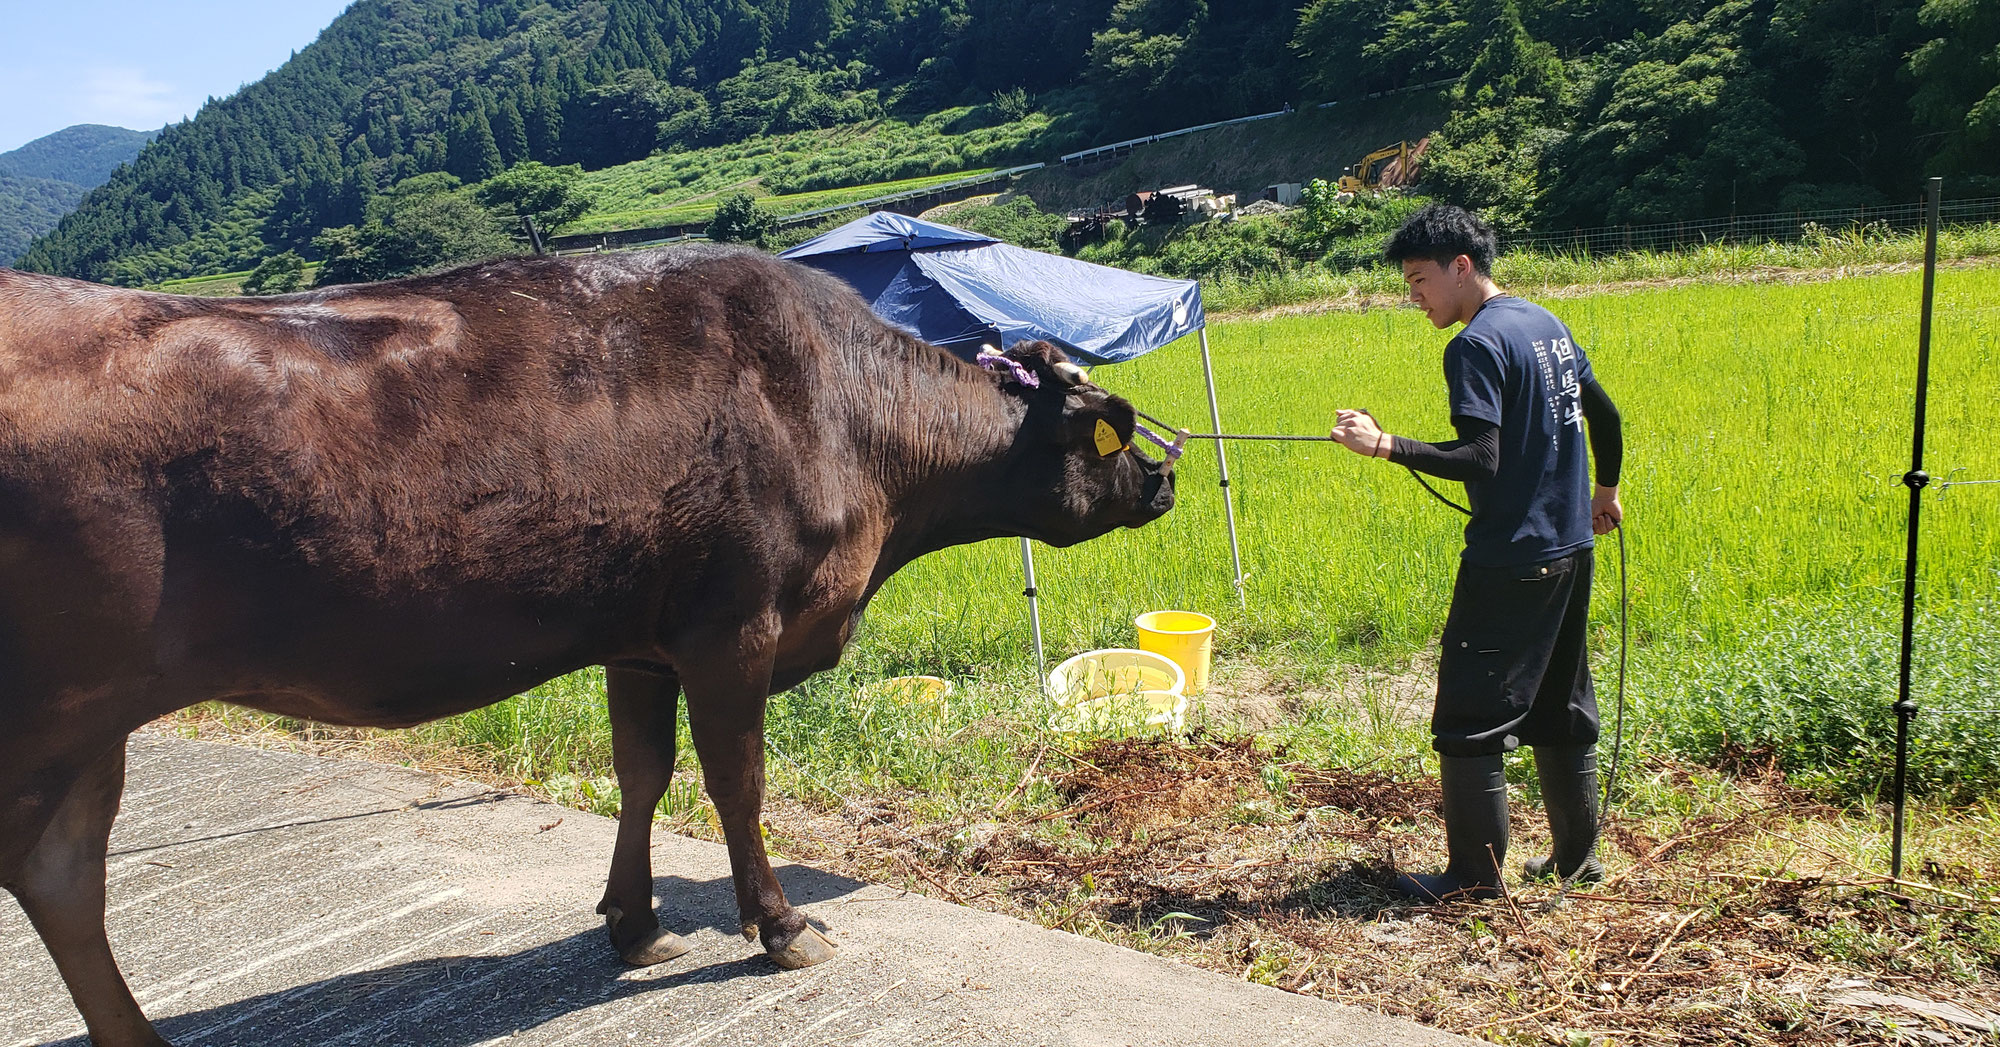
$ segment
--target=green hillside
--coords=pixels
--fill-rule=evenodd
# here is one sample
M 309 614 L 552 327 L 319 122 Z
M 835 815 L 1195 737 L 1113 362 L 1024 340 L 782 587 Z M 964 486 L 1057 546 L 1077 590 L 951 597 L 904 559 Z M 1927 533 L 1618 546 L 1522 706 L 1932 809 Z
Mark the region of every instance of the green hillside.
M 0 155 L 0 266 L 12 265 L 35 239 L 53 230 L 63 216 L 78 206 L 90 189 L 105 182 L 117 167 L 132 160 L 158 132 L 142 132 L 100 125 L 76 125 L 34 140 L 19 148 Z
M 1235 188 L 1335 174 L 1360 148 L 1432 131 L 1425 190 L 1484 210 L 1511 228 L 1635 222 L 1908 200 L 1921 173 L 1951 175 L 1955 193 L 2000 192 L 2000 6 L 1948 0 L 1315 0 L 1078 0 L 486 0 L 359 0 L 281 69 L 169 129 L 22 257 L 23 266 L 127 284 L 244 269 L 288 249 L 311 259 L 368 253 L 369 265 L 328 264 L 324 278 L 362 278 L 451 260 L 393 249 L 399 223 L 452 221 L 471 228 L 456 250 L 501 250 L 526 197 L 487 181 L 526 162 L 581 169 L 571 187 L 595 202 L 530 210 L 545 222 L 599 230 L 691 213 L 712 192 L 790 196 L 1053 158 L 1071 149 L 1289 106 L 1312 118 L 1218 132 L 1069 183 L 1052 171 L 1029 186 L 1047 205 L 1115 196 L 1148 183 L 1202 181 Z M 1361 107 L 1364 96 L 1443 78 L 1458 83 L 1443 101 Z
M 131 161 L 160 132 L 154 131 L 137 131 L 111 126 L 86 124 L 72 126 L 34 140 L 14 150 L 0 154 L 0 174 L 67 182 L 89 189 L 105 183 L 118 166 Z
M 84 187 L 69 182 L 45 178 L 22 177 L 0 174 L 0 266 L 10 266 L 28 247 L 35 238 L 55 228 L 61 217 L 75 208 L 88 192 Z

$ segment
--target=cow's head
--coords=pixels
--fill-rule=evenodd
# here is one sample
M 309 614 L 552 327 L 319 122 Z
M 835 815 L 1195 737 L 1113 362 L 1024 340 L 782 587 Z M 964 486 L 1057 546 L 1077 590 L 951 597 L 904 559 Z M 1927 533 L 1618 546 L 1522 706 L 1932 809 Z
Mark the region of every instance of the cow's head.
M 1015 532 L 1061 548 L 1125 527 L 1139 527 L 1167 513 L 1175 499 L 1172 470 L 1133 447 L 1136 416 L 1130 403 L 1091 384 L 1077 382 L 1067 357 L 1056 347 L 1044 341 L 1018 343 L 1004 354 L 1040 379 L 1035 388 L 1012 380 L 1003 384 L 1010 394 L 1022 397 L 1028 409 L 1011 456 L 1007 487 Z

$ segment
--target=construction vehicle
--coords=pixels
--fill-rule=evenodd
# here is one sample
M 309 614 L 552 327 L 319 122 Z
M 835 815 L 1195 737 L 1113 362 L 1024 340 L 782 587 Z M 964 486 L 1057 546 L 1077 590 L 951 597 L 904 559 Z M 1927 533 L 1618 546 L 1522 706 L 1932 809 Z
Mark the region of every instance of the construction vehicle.
M 1393 187 L 1407 186 L 1415 182 L 1419 160 L 1428 144 L 1428 137 L 1414 143 L 1403 141 L 1371 152 L 1344 171 L 1337 184 L 1339 191 L 1349 193 Z

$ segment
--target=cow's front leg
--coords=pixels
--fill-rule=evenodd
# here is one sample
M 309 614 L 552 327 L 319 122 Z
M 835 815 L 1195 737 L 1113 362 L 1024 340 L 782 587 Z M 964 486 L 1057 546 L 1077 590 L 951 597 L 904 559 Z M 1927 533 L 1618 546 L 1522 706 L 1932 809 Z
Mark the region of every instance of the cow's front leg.
M 105 931 L 106 863 L 108 837 L 119 806 L 126 768 L 125 740 L 121 736 L 114 747 L 91 765 L 63 796 L 55 814 L 24 863 L 5 880 L 46 945 L 97 1047 L 166 1047 L 167 1043 L 143 1015 L 117 966 Z
M 763 726 L 773 664 L 768 646 L 745 645 L 736 650 L 712 649 L 678 666 L 687 696 L 691 732 L 711 799 L 715 803 L 728 848 L 745 939 L 762 938 L 765 949 L 779 966 L 794 970 L 833 958 L 835 947 L 788 904 L 769 862 L 760 827 L 765 765 Z
M 607 931 L 620 957 L 628 963 L 645 967 L 685 954 L 691 947 L 685 939 L 660 927 L 654 909 L 650 849 L 653 817 L 674 773 L 679 680 L 669 672 L 658 673 L 606 667 L 608 707 L 613 734 L 613 759 L 623 803 L 606 893 L 596 911 L 605 916 Z

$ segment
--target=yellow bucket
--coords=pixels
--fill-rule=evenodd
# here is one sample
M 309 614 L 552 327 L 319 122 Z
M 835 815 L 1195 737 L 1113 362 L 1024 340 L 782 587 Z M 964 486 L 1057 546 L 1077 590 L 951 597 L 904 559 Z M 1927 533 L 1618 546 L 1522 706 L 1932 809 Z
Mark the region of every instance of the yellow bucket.
M 1135 619 L 1139 649 L 1165 655 L 1181 667 L 1186 677 L 1186 693 L 1195 694 L 1205 690 L 1212 654 L 1214 620 L 1206 615 L 1185 611 L 1165 610 L 1145 613 Z

